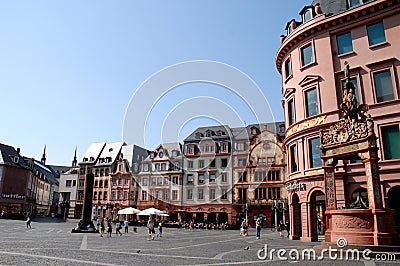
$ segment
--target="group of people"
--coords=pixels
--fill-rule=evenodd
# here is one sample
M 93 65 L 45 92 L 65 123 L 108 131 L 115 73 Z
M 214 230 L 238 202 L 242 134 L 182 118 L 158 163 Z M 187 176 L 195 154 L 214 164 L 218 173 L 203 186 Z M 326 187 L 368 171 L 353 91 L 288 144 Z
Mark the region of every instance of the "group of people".
M 108 218 L 104 219 L 97 218 L 96 225 L 101 237 L 103 237 L 103 235 L 107 229 L 107 237 L 112 237 L 113 228 L 113 224 L 112 219 Z M 116 220 L 115 223 L 115 233 L 118 237 L 118 235 L 122 236 L 121 230 L 123 225 L 125 229 L 125 233 L 128 233 L 129 229 L 129 222 L 130 221 L 126 220 L 122 223 L 118 220 Z
M 286 229 L 287 233 L 287 237 L 289 237 L 290 228 L 289 223 L 290 222 L 286 221 L 285 225 L 281 220 L 276 228 L 276 229 L 279 233 L 280 238 L 281 237 L 284 237 L 284 232 Z M 249 228 L 248 224 L 247 219 L 243 219 L 243 220 L 240 226 L 240 235 L 245 236 L 249 235 L 248 234 L 248 228 Z M 260 239 L 261 236 L 262 220 L 260 217 L 258 217 L 255 222 L 256 232 L 256 239 Z
M 209 222 L 202 222 L 196 223 L 192 220 L 188 221 L 186 221 L 183 225 L 184 229 L 187 230 L 192 230 L 196 229 L 201 230 L 201 229 L 206 230 L 227 230 L 228 228 L 228 223 L 221 223 L 215 222 L 217 223 Z
M 154 240 L 155 238 L 155 236 L 160 237 L 162 237 L 163 229 L 163 222 L 158 220 L 156 220 L 150 215 L 147 223 L 148 233 L 148 240 Z M 155 231 L 155 227 L 158 227 L 158 232 L 156 235 Z

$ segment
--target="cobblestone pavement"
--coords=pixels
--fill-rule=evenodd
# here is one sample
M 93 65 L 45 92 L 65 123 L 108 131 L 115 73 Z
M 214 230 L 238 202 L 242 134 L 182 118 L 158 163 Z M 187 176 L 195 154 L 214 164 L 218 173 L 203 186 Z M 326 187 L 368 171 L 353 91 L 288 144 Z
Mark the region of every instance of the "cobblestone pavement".
M 285 249 L 288 253 L 290 249 L 300 250 L 311 248 L 319 243 L 306 243 L 299 241 L 294 241 L 279 237 L 278 233 L 263 228 L 261 239 L 255 239 L 255 231 L 250 229 L 250 235 L 246 237 L 240 236 L 238 231 L 226 231 L 204 230 L 186 231 L 182 229 L 165 228 L 163 236 L 152 241 L 147 240 L 146 228 L 138 227 L 135 234 L 130 226 L 130 232 L 121 236 L 114 235 L 110 238 L 94 233 L 81 234 L 77 233 L 71 233 L 71 229 L 77 224 L 77 220 L 69 220 L 65 223 L 57 219 L 42 218 L 33 220 L 31 229 L 27 229 L 24 221 L 6 220 L 0 218 L 0 265 L 275 265 L 288 264 L 311 265 L 336 265 L 340 262 L 326 258 L 322 261 L 296 261 L 291 259 L 285 260 L 278 259 L 276 253 L 273 259 L 261 260 L 257 257 L 258 252 L 261 256 L 265 253 L 258 251 L 266 245 L 269 252 L 273 249 Z M 341 261 L 340 264 L 347 265 L 390 265 L 387 263 L 379 263 L 372 261 Z M 390 264 L 400 265 L 397 261 Z

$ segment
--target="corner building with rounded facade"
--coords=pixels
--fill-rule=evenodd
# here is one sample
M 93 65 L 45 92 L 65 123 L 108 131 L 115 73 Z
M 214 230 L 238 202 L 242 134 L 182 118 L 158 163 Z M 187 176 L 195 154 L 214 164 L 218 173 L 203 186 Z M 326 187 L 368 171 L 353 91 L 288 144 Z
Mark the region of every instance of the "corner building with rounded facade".
M 290 231 L 291 239 L 299 239 L 305 241 L 318 241 L 318 235 L 324 235 L 325 211 L 325 189 L 320 146 L 320 130 L 329 128 L 332 124 L 342 118 L 339 109 L 343 96 L 343 87 L 345 78 L 344 65 L 346 61 L 350 66 L 349 76 L 356 89 L 356 96 L 359 104 L 367 104 L 371 115 L 375 122 L 374 129 L 378 139 L 381 188 L 385 208 L 395 209 L 395 222 L 398 233 L 400 224 L 400 95 L 399 86 L 400 56 L 400 1 L 388 0 L 365 1 L 361 0 L 317 0 L 304 7 L 300 12 L 300 22 L 294 19 L 286 24 L 286 34 L 280 37 L 281 44 L 276 57 L 276 66 L 282 77 L 282 89 L 286 131 L 284 143 L 288 168 L 286 186 L 290 208 Z M 366 193 L 365 170 L 361 160 L 343 160 L 338 162 L 335 171 L 336 196 L 338 208 L 345 208 L 368 202 Z

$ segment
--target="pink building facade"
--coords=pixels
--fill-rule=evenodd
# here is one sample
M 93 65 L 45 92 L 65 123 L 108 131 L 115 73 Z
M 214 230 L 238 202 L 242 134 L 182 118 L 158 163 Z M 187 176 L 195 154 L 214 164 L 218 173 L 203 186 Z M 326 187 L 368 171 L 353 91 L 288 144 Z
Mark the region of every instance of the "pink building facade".
M 320 129 L 326 129 L 341 118 L 339 106 L 342 101 L 345 75 L 343 68 L 346 61 L 350 66 L 349 76 L 356 89 L 356 95 L 358 103 L 369 105 L 369 111 L 375 122 L 374 129 L 378 137 L 378 150 L 382 194 L 384 208 L 395 209 L 395 222 L 398 233 L 400 224 L 400 93 L 399 88 L 400 54 L 400 5 L 398 1 L 384 0 L 367 1 L 341 0 L 330 1 L 318 0 L 300 10 L 301 22 L 293 20 L 286 25 L 287 36 L 281 36 L 281 44 L 276 57 L 277 70 L 282 74 L 282 89 L 286 131 L 284 145 L 288 167 L 286 185 L 290 209 L 291 238 L 306 241 L 318 241 L 318 235 L 324 235 L 325 215 L 325 189 L 320 146 Z M 338 208 L 346 208 L 368 202 L 364 166 L 361 160 L 340 160 L 335 169 L 335 181 Z

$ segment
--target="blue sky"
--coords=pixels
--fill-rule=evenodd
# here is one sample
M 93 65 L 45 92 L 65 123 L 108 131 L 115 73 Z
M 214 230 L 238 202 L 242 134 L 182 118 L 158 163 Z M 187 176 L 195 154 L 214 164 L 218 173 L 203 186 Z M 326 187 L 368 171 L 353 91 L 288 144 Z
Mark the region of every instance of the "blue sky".
M 283 110 L 281 104 L 281 78 L 275 67 L 275 56 L 280 44 L 279 39 L 287 22 L 294 18 L 300 20 L 298 12 L 313 1 L 293 0 L 272 2 L 264 0 L 182 1 L 100 1 L 0 1 L 0 59 L 1 121 L 0 142 L 21 148 L 22 154 L 39 159 L 46 144 L 48 164 L 70 164 L 76 146 L 79 161 L 90 143 L 104 141 L 110 142 L 121 141 L 126 110 L 137 89 L 152 76 L 169 66 L 192 60 L 209 60 L 223 63 L 240 70 L 257 84 L 266 98 L 276 122 L 283 119 Z M 240 97 L 216 84 L 192 83 L 178 87 L 164 96 L 155 104 L 146 126 L 146 148 L 153 149 L 162 141 L 171 141 L 161 137 L 160 129 L 168 114 L 185 101 L 197 97 L 218 99 L 238 114 L 239 120 L 248 124 L 257 122 Z M 195 118 L 173 126 L 181 129 L 176 140 L 181 140 L 198 126 L 214 123 L 227 123 L 207 114 L 206 118 Z M 208 109 L 206 100 L 203 108 Z M 197 112 L 201 117 L 201 109 Z

